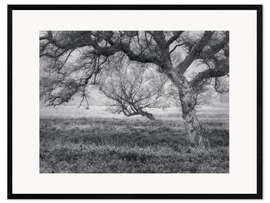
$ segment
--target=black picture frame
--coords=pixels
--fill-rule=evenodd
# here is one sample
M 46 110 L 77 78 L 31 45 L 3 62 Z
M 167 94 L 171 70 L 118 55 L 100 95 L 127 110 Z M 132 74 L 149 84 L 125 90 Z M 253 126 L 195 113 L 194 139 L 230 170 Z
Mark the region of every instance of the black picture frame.
M 7 117 L 8 121 L 8 158 L 8 178 L 7 185 L 8 189 L 7 195 L 8 199 L 263 199 L 263 147 L 262 143 L 263 139 L 263 135 L 262 131 L 263 125 L 263 80 L 262 82 L 263 66 L 262 28 L 263 30 L 262 19 L 263 14 L 262 5 L 7 5 L 8 23 L 8 30 L 7 34 L 8 38 L 8 45 L 7 49 L 8 55 L 8 65 L 7 69 L 8 75 L 8 101 L 7 99 L 8 107 L 8 113 Z M 12 171 L 13 167 L 12 150 L 12 105 L 13 101 L 12 96 L 12 32 L 13 34 L 12 25 L 12 12 L 16 10 L 101 10 L 99 9 L 106 10 L 253 10 L 257 12 L 257 193 L 253 194 L 13 194 L 13 180 Z

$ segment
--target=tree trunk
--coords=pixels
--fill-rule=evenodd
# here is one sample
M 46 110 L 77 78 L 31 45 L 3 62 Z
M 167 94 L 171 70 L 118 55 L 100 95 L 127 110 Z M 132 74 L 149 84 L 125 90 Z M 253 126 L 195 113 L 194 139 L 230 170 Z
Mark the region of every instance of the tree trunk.
M 153 114 L 149 113 L 145 111 L 141 111 L 140 113 L 141 115 L 146 117 L 150 120 L 155 120 L 155 116 L 154 118 Z
M 203 147 L 208 147 L 209 145 L 207 140 L 204 135 L 204 130 L 201 125 L 196 115 L 196 112 L 195 107 L 197 104 L 197 96 L 193 89 L 188 82 L 185 77 L 173 71 L 172 71 L 167 74 L 168 76 L 176 86 L 178 90 L 180 102 L 181 102 L 182 118 L 183 118 L 186 131 L 189 140 L 193 145 Z
M 189 138 L 190 142 L 196 145 L 200 145 L 202 140 L 202 134 L 203 132 L 202 127 L 196 115 L 196 113 L 195 109 L 189 108 L 185 108 L 185 111 L 183 107 L 183 106 L 187 107 L 190 103 L 192 101 L 183 101 L 182 99 L 181 103 L 182 107 L 182 117 L 184 121 L 185 128 Z
M 180 96 L 181 105 L 182 109 L 182 115 L 184 122 L 185 127 L 189 140 L 193 145 L 202 147 L 203 148 L 208 147 L 209 144 L 207 139 L 206 139 L 204 134 L 204 130 L 199 121 L 197 117 L 195 108 L 197 100 L 196 95 L 189 89 L 184 91 L 182 89 Z

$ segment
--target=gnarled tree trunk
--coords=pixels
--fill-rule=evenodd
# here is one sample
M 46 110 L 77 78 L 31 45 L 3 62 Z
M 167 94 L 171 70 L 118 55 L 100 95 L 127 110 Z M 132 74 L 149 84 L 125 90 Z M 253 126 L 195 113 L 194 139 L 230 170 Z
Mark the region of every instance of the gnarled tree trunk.
M 205 137 L 204 132 L 204 130 L 200 123 L 196 114 L 195 105 L 196 107 L 197 101 L 197 96 L 190 84 L 186 79 L 185 77 L 180 75 L 175 72 L 170 72 L 168 76 L 176 86 L 177 87 L 181 104 L 182 118 L 183 118 L 186 131 L 189 141 L 196 146 L 204 147 L 208 147 L 208 141 Z
M 197 117 L 195 108 L 196 102 L 196 98 L 192 93 L 188 92 L 187 92 L 183 95 L 181 93 L 180 102 L 181 100 L 182 117 L 184 121 L 185 128 L 190 142 L 197 146 L 198 145 L 204 145 L 203 138 L 203 129 Z
M 179 93 L 181 103 L 182 111 L 182 115 L 184 122 L 185 128 L 190 142 L 196 146 L 198 146 L 202 148 L 206 148 L 209 147 L 209 143 L 208 138 L 205 137 L 205 132 L 198 119 L 195 108 L 197 101 L 197 97 L 195 93 L 194 94 L 192 90 L 193 89 L 190 88 L 182 90 Z

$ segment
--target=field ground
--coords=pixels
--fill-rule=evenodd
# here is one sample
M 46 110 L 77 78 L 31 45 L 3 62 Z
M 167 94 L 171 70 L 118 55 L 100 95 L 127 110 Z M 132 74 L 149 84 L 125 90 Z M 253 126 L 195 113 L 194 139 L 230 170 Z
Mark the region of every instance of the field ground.
M 167 113 L 159 113 L 155 111 L 156 121 L 150 121 L 140 117 L 124 119 L 121 116 L 114 118 L 105 113 L 98 115 L 89 111 L 88 115 L 73 111 L 69 110 L 61 110 L 62 114 L 41 110 L 40 127 L 40 172 L 43 173 L 229 173 L 229 147 L 228 114 L 225 110 L 219 109 L 210 112 L 206 110 L 198 112 L 206 131 L 206 135 L 209 139 L 211 147 L 207 150 L 197 150 L 193 148 L 186 138 L 182 121 L 179 118 L 180 114 L 173 111 L 167 111 Z

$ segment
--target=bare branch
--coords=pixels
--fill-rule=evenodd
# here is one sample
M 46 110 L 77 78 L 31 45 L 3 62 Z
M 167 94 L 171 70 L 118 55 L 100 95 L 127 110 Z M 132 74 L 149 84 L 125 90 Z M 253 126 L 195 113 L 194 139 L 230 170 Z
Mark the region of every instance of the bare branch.
M 210 31 L 205 31 L 203 36 L 194 46 L 191 51 L 182 62 L 179 63 L 176 67 L 178 71 L 179 74 L 183 74 L 188 68 L 194 60 L 198 58 L 200 55 L 202 50 L 209 41 L 212 36 L 214 32 Z
M 197 75 L 191 82 L 192 87 L 195 89 L 199 87 L 203 81 L 209 78 L 215 78 L 224 76 L 228 74 L 229 72 L 229 65 L 228 60 L 223 60 L 219 62 L 214 69 L 208 69 L 197 74 Z
M 173 42 L 179 38 L 184 31 L 176 31 L 176 33 L 175 31 L 173 35 L 167 42 L 167 47 L 169 47 L 169 45 L 173 43 Z
M 153 115 L 147 112 L 144 108 L 149 108 L 153 107 L 158 104 L 159 99 L 162 95 L 162 90 L 165 83 L 165 80 L 153 83 L 153 81 L 159 79 L 154 77 L 150 79 L 145 80 L 145 71 L 139 71 L 139 69 L 135 70 L 127 67 L 122 67 L 119 71 L 115 72 L 115 75 L 101 86 L 101 91 L 113 102 L 111 106 L 114 112 L 122 112 L 125 116 L 140 115 L 145 116 L 152 120 L 154 119 Z
M 174 47 L 169 53 L 170 55 L 174 50 L 175 52 L 175 50 L 177 47 L 185 45 L 184 43 L 179 43 L 181 44 L 176 44 Z

